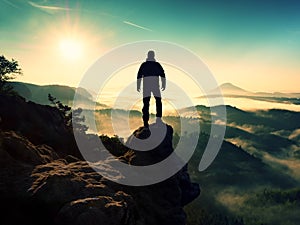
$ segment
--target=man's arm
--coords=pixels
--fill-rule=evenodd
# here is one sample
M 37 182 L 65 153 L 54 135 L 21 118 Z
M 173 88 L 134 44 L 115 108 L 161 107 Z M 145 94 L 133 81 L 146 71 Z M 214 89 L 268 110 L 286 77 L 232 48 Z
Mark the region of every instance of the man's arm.
M 164 91 L 166 87 L 166 78 L 165 77 L 161 77 L 161 79 L 162 85 L 161 90 Z
M 141 88 L 141 82 L 143 75 L 143 64 L 142 64 L 139 69 L 137 76 L 137 91 L 140 92 Z
M 162 85 L 161 90 L 164 91 L 166 87 L 166 80 L 164 70 L 160 64 L 158 62 L 160 73 L 159 72 L 161 79 L 161 81 Z
M 141 90 L 141 79 L 137 79 L 137 91 L 140 92 Z

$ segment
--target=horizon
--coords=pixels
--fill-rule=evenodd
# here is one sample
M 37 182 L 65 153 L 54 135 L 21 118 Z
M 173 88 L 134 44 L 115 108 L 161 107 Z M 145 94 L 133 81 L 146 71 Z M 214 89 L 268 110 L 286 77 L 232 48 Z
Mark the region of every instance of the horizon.
M 22 83 L 35 85 L 40 86 L 56 86 L 54 85 L 60 86 L 64 86 L 72 88 L 78 88 L 75 86 L 71 86 L 67 84 L 57 83 L 33 83 L 25 81 L 21 81 L 21 80 L 16 79 L 9 82 L 18 82 Z M 259 93 L 264 92 L 266 91 L 260 90 L 261 91 L 256 91 L 245 89 L 244 88 L 237 85 L 229 81 L 227 82 L 221 83 L 217 86 L 220 87 L 223 85 L 227 84 L 235 86 L 235 87 L 243 89 L 245 91 L 253 93 Z M 278 91 L 273 92 L 265 92 L 267 93 L 273 94 L 277 93 L 288 94 L 296 94 L 300 93 L 300 88 L 299 91 L 293 92 L 276 92 Z
M 255 95 L 245 95 L 243 96 L 234 94 L 230 95 L 224 93 L 223 99 L 224 101 L 224 105 L 238 108 L 239 109 L 247 111 L 267 110 L 274 109 L 282 109 L 286 110 L 300 112 L 300 105 L 297 103 L 293 103 L 292 99 L 299 99 L 299 93 L 291 93 L 296 95 L 298 97 L 290 97 L 291 101 L 279 101 L 278 98 L 274 97 L 268 98 L 261 97 L 261 99 L 254 98 L 260 95 L 255 96 L 256 93 L 247 92 Z M 96 110 L 104 108 L 111 108 L 124 110 L 128 110 L 127 105 L 132 103 L 132 100 L 134 103 L 129 110 L 136 110 L 140 112 L 142 107 L 142 100 L 136 100 L 134 91 L 126 94 L 129 96 L 123 96 L 124 100 L 120 102 L 116 105 L 115 100 L 116 96 L 115 92 L 112 92 L 110 85 L 108 82 L 107 87 L 108 91 L 104 89 L 102 94 L 98 95 L 99 96 L 95 100 L 103 106 L 96 106 Z M 212 107 L 220 105 L 218 104 L 208 104 L 208 99 L 212 99 L 219 98 L 216 96 L 210 96 L 202 97 L 197 96 L 191 99 L 191 104 L 185 104 L 184 100 L 176 99 L 170 99 L 170 94 L 172 97 L 172 92 L 167 95 L 163 94 L 163 100 L 164 104 L 163 111 L 165 116 L 171 116 L 178 115 L 178 110 L 179 110 L 195 106 L 199 106 Z M 53 84 L 41 85 L 29 83 L 25 83 L 23 84 L 35 85 L 39 87 L 48 86 L 56 86 L 70 88 L 76 88 L 65 85 Z M 154 114 L 155 112 L 155 103 L 153 98 L 151 97 L 150 112 Z M 85 103 L 81 103 L 84 104 L 78 107 L 84 108 L 87 107 Z M 175 103 L 177 107 L 173 108 Z M 111 83 L 113 84 L 116 82 L 112 81 Z M 53 93 L 56 98 L 55 91 Z M 13 82 L 19 82 L 18 80 Z M 69 106 L 70 102 L 67 103 Z M 233 86 L 239 88 L 241 87 Z M 288 95 L 289 93 L 285 93 Z M 136 94 L 139 95 L 140 93 Z
M 274 2 L 247 1 L 242 3 L 234 0 L 230 3 L 198 1 L 187 4 L 183 2 L 159 2 L 153 1 L 147 4 L 148 12 L 154 11 L 156 16 L 144 13 L 145 3 L 140 1 L 124 2 L 120 1 L 117 8 L 112 2 L 76 1 L 57 2 L 52 0 L 42 1 L 26 1 L 6 0 L 0 2 L 1 12 L 0 18 L 1 26 L 0 47 L 4 56 L 9 59 L 13 58 L 18 61 L 25 75 L 21 76 L 15 80 L 41 85 L 56 84 L 76 87 L 87 70 L 98 58 L 112 49 L 125 44 L 145 40 L 160 40 L 178 44 L 192 51 L 209 67 L 219 84 L 229 82 L 245 89 L 255 92 L 276 92 L 291 93 L 300 92 L 299 87 L 300 79 L 299 52 L 300 44 L 299 40 L 300 34 L 298 25 L 300 4 L 296 1 Z M 135 82 L 138 66 L 134 72 L 128 75 Z M 141 63 L 146 59 L 146 53 L 141 56 Z M 167 79 L 172 78 L 173 74 L 167 74 Z M 166 6 L 171 10 L 165 11 Z M 23 17 L 21 21 L 18 16 Z

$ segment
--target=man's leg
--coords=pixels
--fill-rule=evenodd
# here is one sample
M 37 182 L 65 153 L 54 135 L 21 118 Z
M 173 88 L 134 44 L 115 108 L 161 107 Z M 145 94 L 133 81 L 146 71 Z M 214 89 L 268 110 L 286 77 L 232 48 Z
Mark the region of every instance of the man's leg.
M 149 118 L 149 110 L 150 98 L 152 97 L 144 97 L 143 100 L 143 110 L 142 108 L 143 118 L 144 126 L 147 127 L 150 125 L 148 124 Z
M 156 105 L 156 117 L 157 117 L 161 118 L 162 116 L 162 104 L 161 97 L 156 97 L 155 95 Z
M 159 85 L 158 85 L 154 88 L 153 92 L 156 102 L 156 122 L 161 122 L 162 112 L 162 107 L 161 94 L 159 89 Z

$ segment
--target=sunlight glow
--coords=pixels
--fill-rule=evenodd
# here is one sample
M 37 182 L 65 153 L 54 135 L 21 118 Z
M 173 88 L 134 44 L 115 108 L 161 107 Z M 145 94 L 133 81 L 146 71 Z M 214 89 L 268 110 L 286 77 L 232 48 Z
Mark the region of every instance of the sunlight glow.
M 64 57 L 64 58 L 72 60 L 76 60 L 81 58 L 83 55 L 83 45 L 81 42 L 74 39 L 65 39 L 61 40 L 59 45 L 60 49 L 61 52 Z

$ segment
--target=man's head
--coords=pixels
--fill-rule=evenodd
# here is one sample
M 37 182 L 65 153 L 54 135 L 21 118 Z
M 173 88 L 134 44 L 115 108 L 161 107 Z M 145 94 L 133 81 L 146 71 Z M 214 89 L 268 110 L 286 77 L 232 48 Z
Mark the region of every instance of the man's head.
M 153 50 L 149 50 L 151 51 L 148 51 L 147 60 L 148 61 L 155 61 L 155 52 Z

